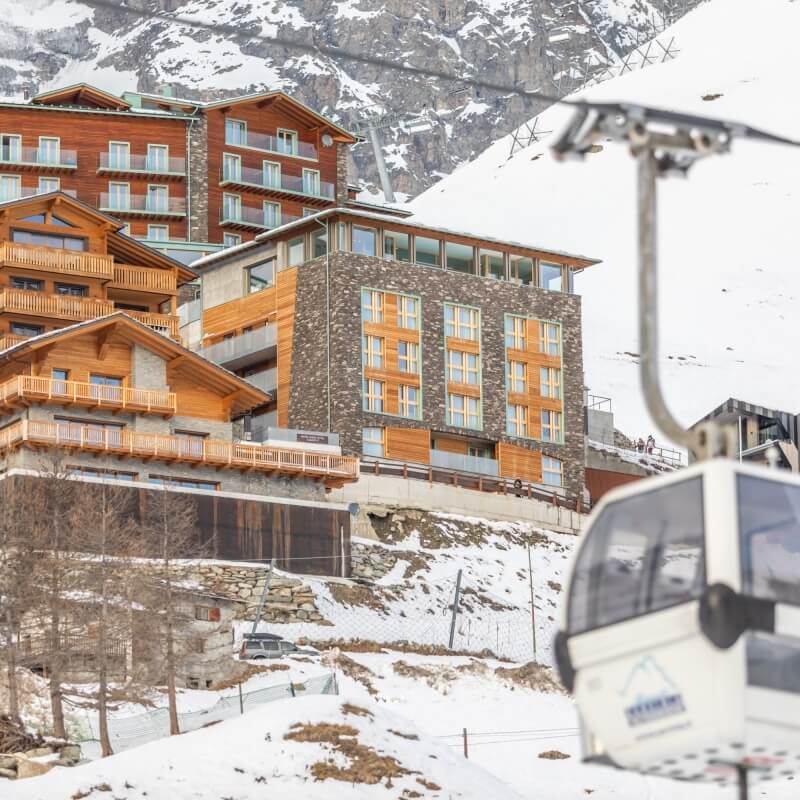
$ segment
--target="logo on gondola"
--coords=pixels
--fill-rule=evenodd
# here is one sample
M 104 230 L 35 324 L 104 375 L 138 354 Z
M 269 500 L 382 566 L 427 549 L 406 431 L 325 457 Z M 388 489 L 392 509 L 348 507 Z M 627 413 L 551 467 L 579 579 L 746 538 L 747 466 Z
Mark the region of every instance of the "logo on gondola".
M 686 712 L 682 695 L 678 688 L 665 672 L 651 656 L 647 656 L 638 662 L 631 671 L 620 694 L 626 704 L 624 711 L 628 724 L 632 727 L 659 720 Z

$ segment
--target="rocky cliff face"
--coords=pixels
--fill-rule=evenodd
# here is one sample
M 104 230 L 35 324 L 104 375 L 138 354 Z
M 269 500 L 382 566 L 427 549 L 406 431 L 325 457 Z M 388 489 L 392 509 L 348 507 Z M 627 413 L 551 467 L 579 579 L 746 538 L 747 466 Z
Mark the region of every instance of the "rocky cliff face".
M 127 90 L 160 91 L 194 99 L 209 99 L 279 87 L 350 127 L 369 119 L 391 117 L 391 124 L 379 130 L 395 191 L 413 196 L 542 109 L 544 104 L 492 91 L 465 88 L 460 81 L 410 76 L 380 66 L 304 52 L 259 38 L 276 37 L 339 48 L 457 75 L 564 95 L 576 86 L 582 77 L 617 61 L 638 41 L 651 37 L 664 23 L 683 13 L 698 0 L 263 0 L 127 0 L 127 10 L 110 8 L 123 0 L 106 0 L 99 6 L 91 0 L 0 0 L 5 25 L 0 35 L 4 58 L 0 61 L 0 94 L 16 99 L 54 86 L 85 81 L 117 93 Z M 355 147 L 352 176 L 368 189 L 378 189 L 377 172 L 371 147 L 365 143 Z M 177 22 L 176 17 L 195 19 L 195 26 Z

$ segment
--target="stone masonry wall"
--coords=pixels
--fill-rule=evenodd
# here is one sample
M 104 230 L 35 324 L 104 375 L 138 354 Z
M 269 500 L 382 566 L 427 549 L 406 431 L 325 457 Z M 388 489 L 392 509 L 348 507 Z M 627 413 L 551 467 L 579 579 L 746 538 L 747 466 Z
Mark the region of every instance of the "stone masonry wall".
M 534 449 L 561 459 L 564 464 L 564 485 L 570 496 L 581 496 L 584 484 L 583 374 L 582 354 L 581 297 L 438 269 L 385 261 L 379 258 L 335 251 L 330 257 L 331 307 L 331 428 L 340 434 L 344 452 L 361 453 L 361 428 L 368 426 L 428 427 L 432 430 L 491 438 Z M 364 287 L 414 294 L 421 297 L 423 405 L 421 422 L 361 410 L 361 330 L 360 289 Z M 552 444 L 508 437 L 505 432 L 505 358 L 504 313 L 519 313 L 562 323 L 565 443 Z M 327 423 L 324 257 L 306 263 L 299 269 L 293 353 L 293 390 L 288 414 L 291 428 L 324 429 Z M 443 303 L 449 301 L 481 308 L 482 379 L 483 383 L 483 432 L 446 426 Z
M 342 143 L 336 143 L 337 168 L 336 181 L 336 196 L 337 206 L 342 207 L 346 206 L 348 195 L 347 189 L 348 179 L 348 158 L 349 146 Z
M 190 205 L 190 213 L 188 221 L 189 237 L 190 241 L 203 242 L 208 242 L 208 151 L 207 118 L 203 115 L 196 118 L 187 126 L 188 178 L 187 188 Z

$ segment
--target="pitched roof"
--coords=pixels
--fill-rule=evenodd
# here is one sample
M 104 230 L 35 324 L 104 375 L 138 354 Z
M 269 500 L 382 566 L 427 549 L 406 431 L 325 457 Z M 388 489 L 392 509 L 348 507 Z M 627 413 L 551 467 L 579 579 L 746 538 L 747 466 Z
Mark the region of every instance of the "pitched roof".
M 81 105 L 114 110 L 127 110 L 131 107 L 129 103 L 121 98 L 84 82 L 39 93 L 31 99 L 31 104 L 42 105 Z
M 182 371 L 193 375 L 205 387 L 228 396 L 234 395 L 230 412 L 236 416 L 263 405 L 273 399 L 270 394 L 259 389 L 244 379 L 152 329 L 121 311 L 109 315 L 82 322 L 30 338 L 12 347 L 0 352 L 0 364 L 14 360 L 23 355 L 45 347 L 49 348 L 66 339 L 107 328 L 113 328 L 115 336 L 121 335 L 159 355 Z

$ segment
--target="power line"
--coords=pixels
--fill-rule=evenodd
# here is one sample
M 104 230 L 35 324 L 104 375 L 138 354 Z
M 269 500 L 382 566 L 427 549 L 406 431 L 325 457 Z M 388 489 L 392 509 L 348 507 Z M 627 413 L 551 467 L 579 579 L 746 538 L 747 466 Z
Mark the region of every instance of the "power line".
M 257 41 L 277 45 L 307 53 L 325 55 L 334 59 L 358 62 L 420 77 L 427 77 L 459 82 L 458 84 L 505 94 L 512 94 L 525 99 L 559 103 L 560 97 L 543 94 L 537 90 L 526 90 L 514 85 L 467 77 L 450 71 L 418 67 L 384 58 L 366 55 L 335 46 L 322 44 L 313 44 L 283 37 L 243 32 L 239 27 L 218 22 L 209 22 L 193 17 L 159 11 L 148 11 L 126 6 L 112 0 L 81 0 L 87 5 L 114 11 L 149 20 L 161 20 L 226 35 L 238 40 Z

